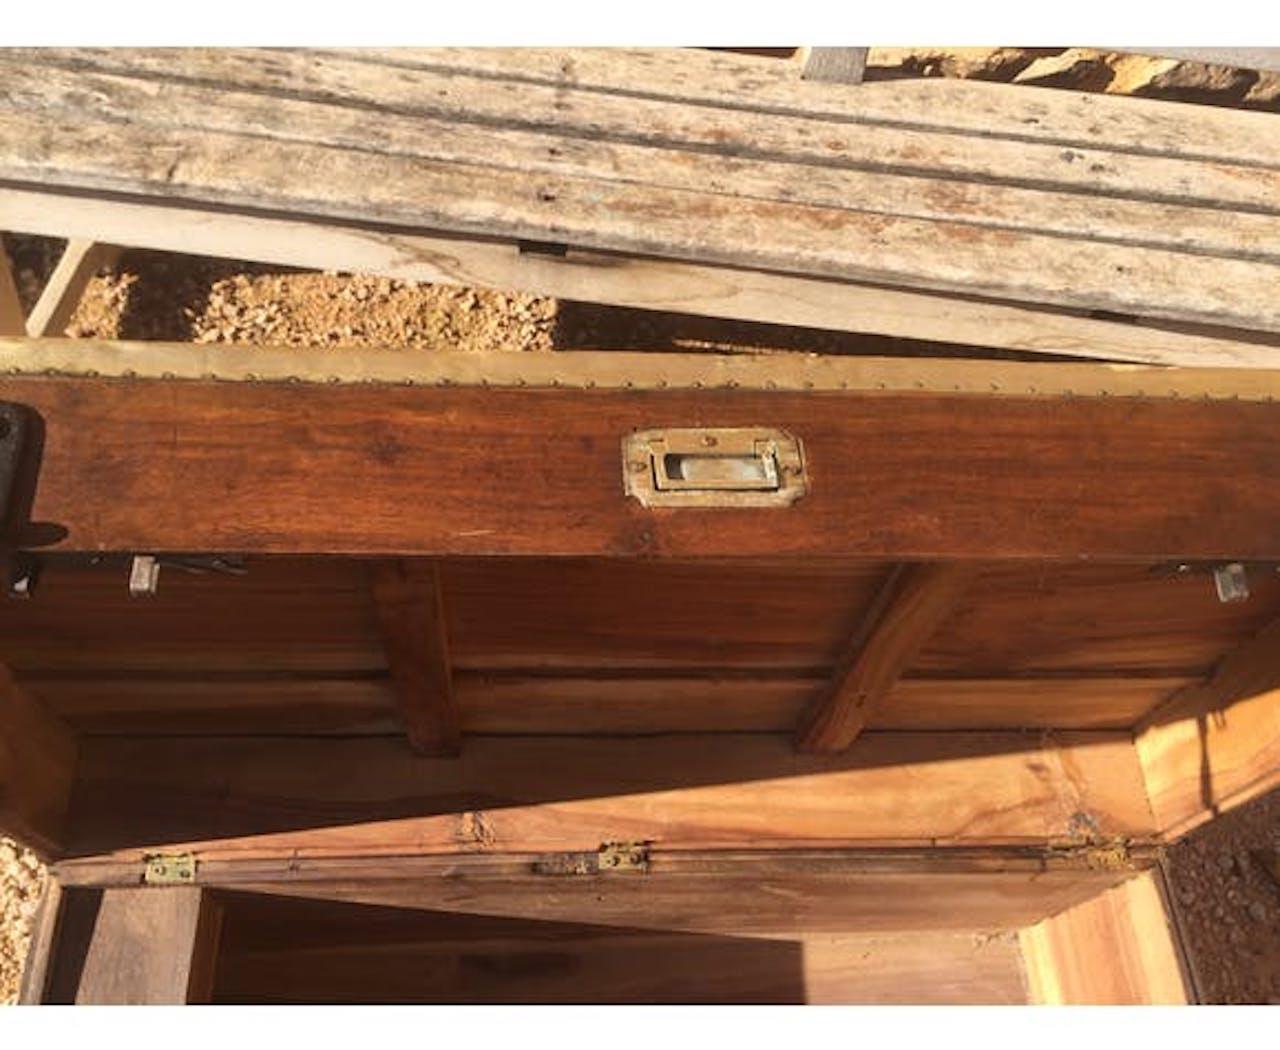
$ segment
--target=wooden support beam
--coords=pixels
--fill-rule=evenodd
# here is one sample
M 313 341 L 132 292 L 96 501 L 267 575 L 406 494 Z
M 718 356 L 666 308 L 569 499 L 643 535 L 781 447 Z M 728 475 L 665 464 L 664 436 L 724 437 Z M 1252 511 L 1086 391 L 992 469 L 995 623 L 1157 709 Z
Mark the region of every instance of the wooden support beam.
M 0 336 L 20 336 L 25 334 L 24 314 L 18 294 L 8 253 L 0 242 Z
M 404 560 L 377 562 L 372 571 L 372 588 L 376 614 L 394 686 L 397 705 L 406 726 L 411 745 L 420 753 L 431 755 L 457 755 L 461 741 L 458 713 L 454 697 L 440 574 L 437 564 Z
M 824 47 L 801 48 L 802 60 L 802 79 L 806 80 L 857 84 L 862 81 L 866 68 L 869 48 L 847 47 L 840 48 Z
M 1148 872 L 1019 932 L 1031 1003 L 1058 1005 L 1178 1005 L 1190 1001 L 1169 913 L 1154 872 Z
M 1157 825 L 1167 838 L 1179 837 L 1205 821 L 1280 784 L 1280 621 L 1276 621 L 1225 657 L 1207 681 L 1182 688 L 1144 719 L 1136 732 L 1136 745 Z
M 193 887 L 161 887 L 153 888 L 117 888 L 104 891 L 74 998 L 76 1005 L 136 1004 L 169 1005 L 207 1002 L 210 996 L 221 920 L 220 908 L 207 891 Z
M 26 403 L 44 418 L 45 436 L 40 484 L 30 519 L 64 536 L 58 549 L 441 556 L 465 554 L 651 556 L 853 555 L 898 560 L 1280 558 L 1272 493 L 1280 475 L 1280 406 L 1264 399 L 1280 386 L 1274 373 L 1251 374 L 1240 389 L 1233 372 L 1199 375 L 1161 369 L 1139 375 L 1092 367 L 1022 366 L 1030 371 L 859 361 L 707 360 L 707 355 L 441 354 L 421 366 L 380 351 L 335 364 L 343 355 L 87 344 L 71 340 L 48 351 L 33 341 L 0 346 L 0 365 L 39 368 L 39 374 L 0 377 L 0 398 Z M 625 495 L 620 444 L 627 434 L 656 425 L 696 425 L 707 418 L 728 427 L 768 426 L 792 434 L 802 445 L 811 488 L 793 507 L 655 511 Z M 113 369 L 148 371 L 162 362 L 180 375 L 324 377 L 329 370 L 365 370 L 378 384 L 110 380 Z M 54 359 L 101 376 L 73 379 L 43 374 Z M 990 391 L 1004 379 L 1028 383 L 1015 394 Z
M 62 336 L 69 323 L 88 283 L 98 271 L 111 262 L 119 250 L 111 246 L 84 239 L 74 238 L 69 241 L 63 254 L 26 321 L 25 330 L 29 337 Z
M 63 722 L 17 684 L 7 669 L 0 664 L 0 831 L 17 839 L 47 857 L 60 851 L 77 757 L 77 745 L 72 733 Z
M 805 751 L 824 752 L 841 751 L 853 743 L 936 628 L 945 620 L 976 574 L 977 566 L 965 562 L 895 567 L 855 634 L 831 681 L 803 717 L 797 732 L 797 746 Z

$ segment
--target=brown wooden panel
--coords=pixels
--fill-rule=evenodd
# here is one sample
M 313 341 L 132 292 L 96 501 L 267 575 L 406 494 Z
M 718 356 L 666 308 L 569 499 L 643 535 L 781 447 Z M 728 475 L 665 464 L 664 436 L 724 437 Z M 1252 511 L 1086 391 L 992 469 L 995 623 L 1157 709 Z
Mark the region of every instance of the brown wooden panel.
M 803 559 L 742 559 L 723 562 L 682 562 L 581 559 L 550 560 L 529 559 L 457 559 L 442 566 L 453 658 L 458 669 L 648 667 L 663 666 L 824 668 L 834 661 L 852 620 L 871 599 L 885 570 L 882 563 Z
M 480 390 L 10 378 L 0 384 L 0 396 L 27 402 L 44 416 L 48 434 L 35 517 L 67 531 L 61 549 L 210 550 L 326 553 L 704 555 L 835 553 L 904 558 L 1089 557 L 1127 559 L 1280 557 L 1271 493 L 1280 479 L 1280 407 L 1269 403 L 1102 399 L 733 391 Z M 621 492 L 619 441 L 630 430 L 661 424 L 779 427 L 792 431 L 804 444 L 812 490 L 788 510 L 646 511 Z
M 823 683 L 818 677 L 793 676 L 599 677 L 536 676 L 467 672 L 456 677 L 455 690 L 464 732 L 502 735 L 643 734 L 682 732 L 788 732 Z M 250 734 L 258 733 L 394 735 L 401 729 L 394 696 L 386 677 L 104 677 L 40 677 L 33 686 L 42 700 L 78 731 L 95 735 Z M 1065 677 L 1020 679 L 908 679 L 900 681 L 871 728 L 890 729 L 1127 728 L 1173 692 L 1195 680 L 1184 677 Z
M 756 872 L 748 862 L 736 873 L 660 873 L 583 876 L 470 877 L 454 872 L 445 877 L 388 878 L 369 873 L 336 880 L 306 878 L 210 880 L 210 884 L 261 893 L 418 909 L 447 910 L 470 914 L 688 932 L 780 937 L 796 934 L 984 930 L 992 932 L 1029 925 L 1104 891 L 1131 872 L 1083 870 L 1062 871 L 1020 870 L 932 871 L 924 864 L 915 871 L 826 871 Z M 384 876 L 395 871 L 396 861 L 384 862 Z M 929 860 L 943 867 L 947 861 L 938 854 Z
M 115 888 L 104 890 L 74 999 L 80 1005 L 173 1005 L 207 1001 L 212 985 L 221 918 L 217 905 L 204 890 L 193 887 L 163 887 L 155 888 Z
M 1039 565 L 988 567 L 959 602 L 952 616 L 938 628 L 912 666 L 912 673 L 1015 674 L 1022 671 L 1099 669 L 1143 671 L 1162 670 L 1204 675 L 1225 652 L 1280 614 L 1280 574 L 1260 569 L 1250 573 L 1251 599 L 1238 604 L 1218 601 L 1211 576 L 1204 572 L 1177 574 L 1156 566 L 1076 566 L 1048 563 Z
M 1188 1001 L 1170 920 L 1154 873 L 1145 873 L 1021 932 L 1019 937 L 1025 962 L 1031 1002 L 1059 1005 L 1181 1005 Z
M 760 938 L 604 927 L 569 921 L 535 921 L 235 894 L 229 898 L 223 955 L 215 997 L 220 1002 L 684 1003 L 921 1002 L 1023 1002 L 1018 948 L 1012 938 L 980 938 L 972 932 L 828 935 L 809 938 Z
M 128 596 L 128 559 L 110 559 L 96 565 L 46 558 L 33 600 L 0 602 L 0 656 L 19 672 L 59 668 L 99 672 L 144 671 L 386 671 L 386 662 L 376 631 L 367 579 L 360 563 L 336 559 L 251 559 L 244 575 L 194 574 L 163 566 L 156 596 L 137 600 Z
M 1128 733 L 916 733 L 868 733 L 847 752 L 834 756 L 795 756 L 786 737 L 730 734 L 615 738 L 474 738 L 458 759 L 417 757 L 402 739 L 370 738 L 87 739 L 73 807 L 74 852 L 140 854 L 148 844 L 219 839 L 199 846 L 203 857 L 309 855 L 591 850 L 610 841 L 652 841 L 670 848 L 967 843 L 1042 843 L 1098 835 L 1149 839 L 1152 819 Z
M 75 736 L 62 720 L 16 682 L 6 667 L 0 662 L 0 832 L 18 839 L 43 854 L 58 853 L 64 841 L 67 810 L 75 776 L 78 748 Z

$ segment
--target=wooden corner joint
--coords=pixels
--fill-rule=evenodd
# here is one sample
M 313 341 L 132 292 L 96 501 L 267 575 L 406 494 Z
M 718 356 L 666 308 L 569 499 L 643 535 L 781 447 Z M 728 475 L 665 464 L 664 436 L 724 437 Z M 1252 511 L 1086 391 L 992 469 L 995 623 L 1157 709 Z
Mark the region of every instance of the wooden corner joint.
M 802 717 L 796 736 L 797 749 L 813 752 L 837 752 L 851 745 L 938 626 L 946 619 L 975 576 L 978 567 L 967 561 L 895 566 L 852 637 L 830 682 Z

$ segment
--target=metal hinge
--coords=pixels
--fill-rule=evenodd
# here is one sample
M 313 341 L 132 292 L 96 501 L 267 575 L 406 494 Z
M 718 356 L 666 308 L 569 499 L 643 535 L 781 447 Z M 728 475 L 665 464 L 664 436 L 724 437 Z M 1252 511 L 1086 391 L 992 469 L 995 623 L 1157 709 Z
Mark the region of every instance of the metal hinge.
M 570 852 L 545 855 L 534 861 L 533 869 L 537 874 L 554 875 L 591 875 L 605 873 L 642 872 L 649 870 L 650 846 L 646 842 L 616 842 L 603 844 L 596 852 Z
M 142 882 L 147 885 L 165 885 L 190 884 L 195 882 L 197 863 L 194 853 L 151 854 L 145 857 L 145 865 Z

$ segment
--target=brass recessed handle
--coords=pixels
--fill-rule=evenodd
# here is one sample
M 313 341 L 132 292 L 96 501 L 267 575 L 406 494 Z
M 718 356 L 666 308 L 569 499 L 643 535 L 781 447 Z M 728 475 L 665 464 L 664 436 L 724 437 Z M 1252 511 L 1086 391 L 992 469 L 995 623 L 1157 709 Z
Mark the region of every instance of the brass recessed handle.
M 645 506 L 694 507 L 764 507 L 789 505 L 807 492 L 807 480 L 800 442 L 787 432 L 772 428 L 675 428 L 634 432 L 623 440 L 624 489 Z

